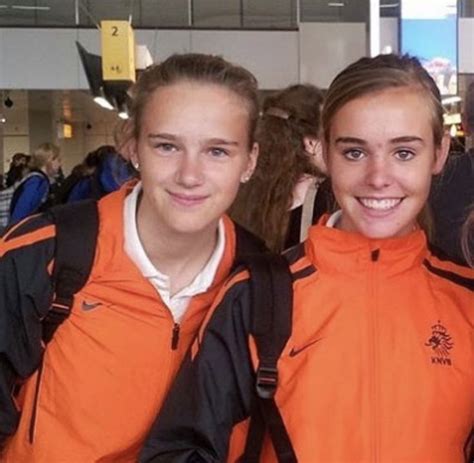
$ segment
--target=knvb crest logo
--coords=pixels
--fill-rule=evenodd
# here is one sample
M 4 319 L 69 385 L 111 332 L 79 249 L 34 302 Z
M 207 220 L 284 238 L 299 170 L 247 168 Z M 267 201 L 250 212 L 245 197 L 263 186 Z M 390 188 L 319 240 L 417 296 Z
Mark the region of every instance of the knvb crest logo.
M 454 345 L 453 341 L 446 328 L 439 322 L 431 327 L 432 331 L 431 335 L 425 344 L 426 347 L 431 347 L 433 354 L 431 357 L 432 364 L 438 364 L 452 366 L 452 361 L 450 357 L 450 351 Z

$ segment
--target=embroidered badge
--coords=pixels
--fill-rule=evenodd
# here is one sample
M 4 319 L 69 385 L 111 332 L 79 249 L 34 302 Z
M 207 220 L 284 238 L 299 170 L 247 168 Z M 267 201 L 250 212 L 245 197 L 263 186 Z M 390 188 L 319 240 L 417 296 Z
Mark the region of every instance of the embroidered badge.
M 446 328 L 439 322 L 431 327 L 432 331 L 431 335 L 425 344 L 426 347 L 431 347 L 432 353 L 431 360 L 433 364 L 450 365 L 453 363 L 450 357 L 450 351 L 454 345 L 453 341 Z

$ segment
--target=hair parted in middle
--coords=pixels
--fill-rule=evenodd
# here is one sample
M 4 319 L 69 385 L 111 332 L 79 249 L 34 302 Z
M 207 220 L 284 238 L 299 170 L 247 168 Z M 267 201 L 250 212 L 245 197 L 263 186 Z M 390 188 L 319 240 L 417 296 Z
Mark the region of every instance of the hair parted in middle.
M 232 218 L 264 240 L 269 248 L 275 251 L 282 251 L 287 233 L 294 188 L 297 183 L 305 174 L 318 177 L 323 175 L 311 160 L 311 156 L 305 151 L 304 137 L 309 136 L 320 139 L 320 117 L 323 95 L 317 87 L 309 84 L 296 84 L 270 95 L 264 100 L 262 114 L 257 127 L 257 140 L 260 152 L 257 167 L 250 181 L 242 186 L 230 212 Z
M 151 95 L 159 88 L 183 82 L 192 82 L 218 85 L 226 88 L 240 97 L 247 106 L 249 117 L 249 137 L 248 144 L 250 150 L 253 144 L 258 116 L 258 85 L 255 76 L 245 68 L 231 63 L 219 56 L 195 53 L 174 54 L 162 62 L 148 67 L 140 76 L 138 80 L 129 91 L 131 98 L 130 118 L 122 126 L 116 134 L 118 150 L 132 139 L 138 139 L 140 131 L 142 115 Z
M 417 58 L 407 55 L 400 56 L 393 54 L 384 54 L 372 58 L 364 57 L 353 63 L 338 74 L 332 82 L 325 97 L 325 102 L 322 113 L 322 122 L 324 137 L 328 143 L 331 123 L 337 111 L 350 101 L 381 91 L 392 88 L 410 87 L 425 92 L 427 103 L 431 107 L 432 119 L 432 126 L 435 145 L 439 147 L 444 134 L 443 119 L 443 109 L 440 92 L 434 80 L 422 66 Z

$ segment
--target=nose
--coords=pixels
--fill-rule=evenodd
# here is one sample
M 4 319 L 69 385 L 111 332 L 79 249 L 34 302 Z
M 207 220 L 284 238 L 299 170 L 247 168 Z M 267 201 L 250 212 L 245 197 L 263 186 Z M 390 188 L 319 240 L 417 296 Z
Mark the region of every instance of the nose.
M 204 180 L 204 172 L 201 158 L 198 153 L 194 153 L 184 152 L 179 160 L 176 172 L 176 182 L 184 187 L 191 188 L 202 184 Z
M 367 163 L 366 178 L 366 183 L 373 188 L 378 189 L 382 189 L 390 185 L 392 180 L 391 179 L 392 174 L 389 160 L 384 157 L 373 156 L 369 158 Z

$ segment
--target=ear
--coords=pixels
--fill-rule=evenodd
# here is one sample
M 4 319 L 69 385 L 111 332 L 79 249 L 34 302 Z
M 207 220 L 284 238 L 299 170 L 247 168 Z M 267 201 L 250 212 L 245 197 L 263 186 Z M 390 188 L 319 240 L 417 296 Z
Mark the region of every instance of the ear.
M 305 150 L 311 157 L 312 162 L 318 169 L 322 174 L 327 175 L 327 166 L 324 158 L 323 157 L 323 146 L 321 140 L 313 136 L 304 136 L 303 141 L 304 146 Z
M 137 143 L 135 139 L 136 138 L 130 138 L 130 139 L 120 146 L 119 151 L 122 156 L 126 159 L 131 162 L 133 166 L 137 166 L 139 163 L 137 151 Z
M 303 142 L 305 151 L 312 155 L 316 154 L 317 147 L 320 143 L 320 141 L 316 137 L 309 135 L 307 135 L 303 137 Z
M 257 162 L 259 154 L 259 146 L 257 142 L 256 141 L 253 145 L 249 155 L 247 166 L 241 177 L 241 182 L 244 183 L 248 181 L 250 179 L 254 172 L 257 165 Z
M 435 153 L 435 161 L 433 165 L 432 174 L 434 175 L 439 174 L 442 170 L 446 162 L 449 152 L 451 140 L 450 134 L 447 132 L 444 133 L 440 146 L 436 148 Z
M 324 171 L 325 175 L 329 176 L 330 167 L 329 152 L 329 143 L 323 139 L 321 142 L 321 158 L 324 168 L 323 173 Z

